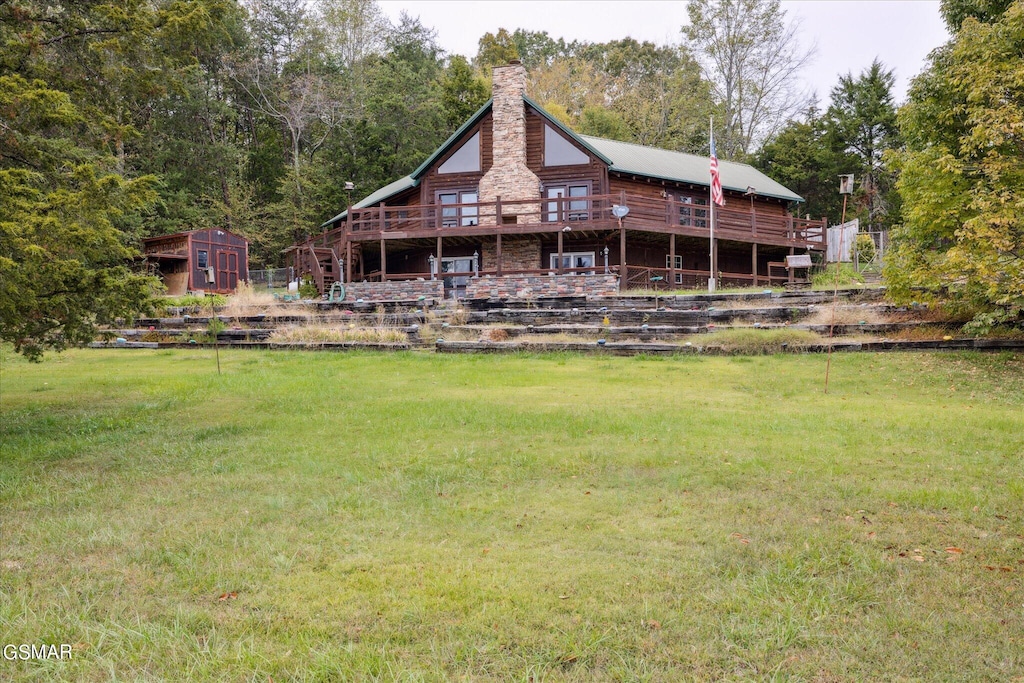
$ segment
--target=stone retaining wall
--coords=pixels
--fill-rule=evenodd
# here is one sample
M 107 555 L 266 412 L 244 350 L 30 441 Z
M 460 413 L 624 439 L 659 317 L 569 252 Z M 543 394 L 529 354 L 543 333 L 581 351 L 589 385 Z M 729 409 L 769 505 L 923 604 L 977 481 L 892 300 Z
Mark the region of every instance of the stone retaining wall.
M 471 278 L 466 287 L 465 298 L 472 299 L 505 298 L 533 299 L 538 297 L 559 296 L 611 296 L 618 293 L 619 278 L 613 274 L 602 275 L 531 275 Z
M 369 282 L 354 282 L 345 284 L 346 294 L 345 302 L 353 302 L 361 299 L 367 302 L 378 301 L 414 300 L 421 296 L 440 299 L 444 296 L 443 282 L 439 280 L 430 281 L 426 280 L 409 280 L 405 281 Z

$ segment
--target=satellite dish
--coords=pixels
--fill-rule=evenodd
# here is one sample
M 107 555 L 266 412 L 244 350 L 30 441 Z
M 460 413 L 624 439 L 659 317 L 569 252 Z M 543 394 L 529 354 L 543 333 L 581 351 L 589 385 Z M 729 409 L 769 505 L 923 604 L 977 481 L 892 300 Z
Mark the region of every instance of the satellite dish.
M 615 217 L 621 219 L 625 217 L 629 214 L 629 210 L 628 206 L 622 205 L 612 205 L 612 212 Z

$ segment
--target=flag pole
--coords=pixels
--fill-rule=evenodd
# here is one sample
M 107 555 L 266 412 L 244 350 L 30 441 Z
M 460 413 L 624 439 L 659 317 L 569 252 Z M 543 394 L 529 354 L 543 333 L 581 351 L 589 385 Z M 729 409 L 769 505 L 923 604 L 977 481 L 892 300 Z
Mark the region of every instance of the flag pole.
M 716 291 L 715 271 L 714 226 L 714 206 L 713 179 L 709 188 L 709 226 L 710 230 L 709 245 L 709 271 L 708 290 L 710 294 Z M 713 136 L 713 115 L 709 119 L 709 136 L 711 148 L 714 149 Z

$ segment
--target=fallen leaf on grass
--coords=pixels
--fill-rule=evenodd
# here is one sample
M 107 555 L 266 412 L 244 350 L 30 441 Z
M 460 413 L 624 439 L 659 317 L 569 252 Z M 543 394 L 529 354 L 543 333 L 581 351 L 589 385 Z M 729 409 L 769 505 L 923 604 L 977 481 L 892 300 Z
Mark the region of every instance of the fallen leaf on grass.
M 661 629 L 661 623 L 655 620 L 647 620 L 646 625 L 649 628 L 653 630 L 657 630 Z
M 920 555 L 916 555 L 911 558 L 919 562 L 924 562 L 925 558 Z
M 560 600 L 564 600 L 569 598 L 571 596 L 567 595 L 559 595 L 558 597 Z
M 238 598 L 237 592 L 226 592 L 218 597 L 218 601 L 226 601 Z
M 953 554 L 960 554 L 964 552 L 960 547 L 951 546 L 945 548 L 945 552 Z

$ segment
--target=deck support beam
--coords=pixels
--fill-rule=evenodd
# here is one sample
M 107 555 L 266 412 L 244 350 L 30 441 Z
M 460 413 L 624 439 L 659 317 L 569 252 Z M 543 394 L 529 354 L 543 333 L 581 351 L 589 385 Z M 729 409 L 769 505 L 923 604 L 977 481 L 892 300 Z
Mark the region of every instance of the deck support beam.
M 436 266 L 438 279 L 441 279 L 441 273 L 443 272 L 442 263 L 442 238 L 439 234 L 436 239 Z
M 387 277 L 386 264 L 386 242 L 383 238 L 380 241 L 381 276 L 381 282 L 385 282 Z
M 626 232 L 624 228 L 620 228 L 620 252 L 619 256 L 620 266 L 620 292 L 625 292 L 628 285 L 628 271 L 626 263 Z
M 557 269 L 556 271 L 560 276 L 563 272 L 563 231 L 558 231 L 557 236 Z
M 757 244 L 756 242 L 752 244 L 752 264 L 753 286 L 757 287 L 758 283 L 758 253 Z
M 672 288 L 676 286 L 676 270 L 675 266 L 676 258 L 676 236 L 673 232 L 670 236 L 669 245 L 670 245 L 669 272 L 669 287 Z

